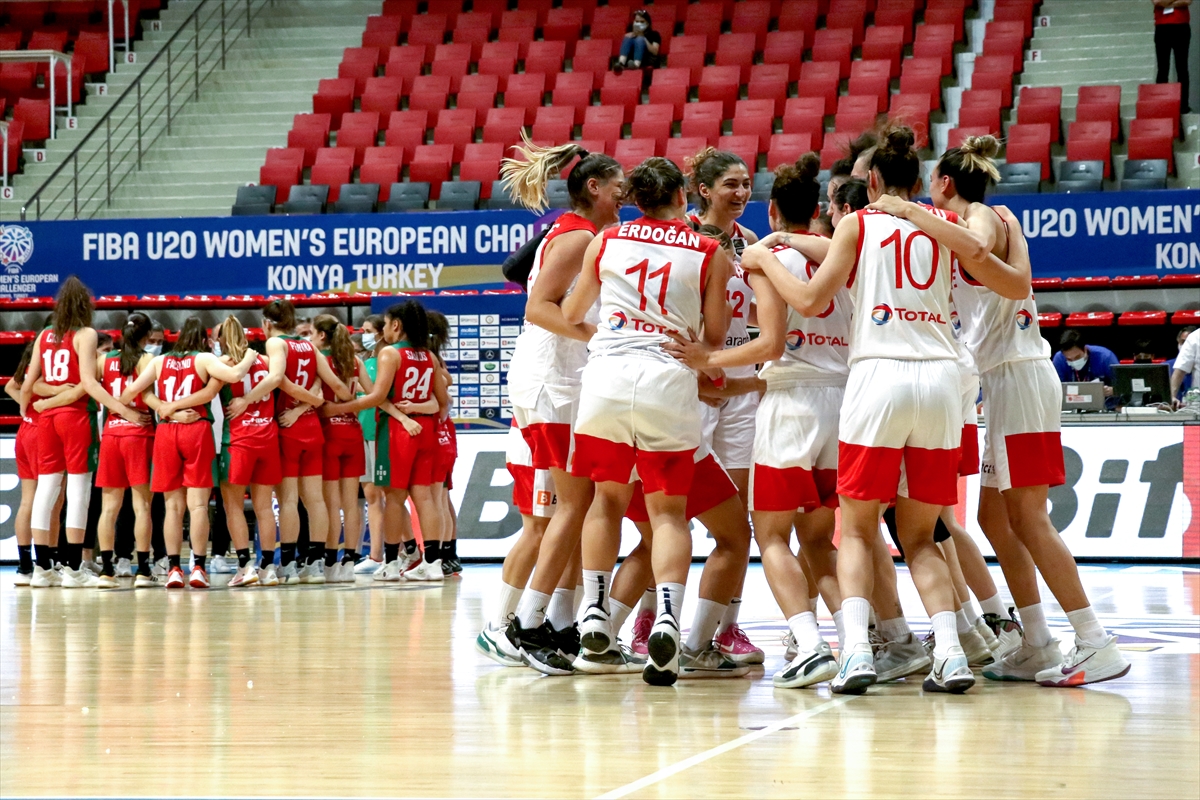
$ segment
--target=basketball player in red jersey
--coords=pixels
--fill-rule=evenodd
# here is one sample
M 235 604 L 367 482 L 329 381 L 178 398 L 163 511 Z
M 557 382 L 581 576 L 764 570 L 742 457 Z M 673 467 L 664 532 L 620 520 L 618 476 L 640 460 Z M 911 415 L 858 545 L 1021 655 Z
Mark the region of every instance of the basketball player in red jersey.
M 838 489 L 842 514 L 842 537 L 838 561 L 839 585 L 843 595 L 845 642 L 840 671 L 830 685 L 835 692 L 860 693 L 877 680 L 867 630 L 873 575 L 872 559 L 882 505 L 896 497 L 898 530 L 914 579 L 932 619 L 936 638 L 933 669 L 923 685 L 927 691 L 966 692 L 975 682 L 957 637 L 952 583 L 943 556 L 932 540 L 934 524 L 941 507 L 957 502 L 957 470 L 962 424 L 960 382 L 950 324 L 950 253 L 912 225 L 888 214 L 867 210 L 841 220 L 821 269 L 788 302 L 805 316 L 818 316 L 844 285 L 850 289 L 857 311 L 852 324 L 846 397 L 839 420 Z M 871 159 L 869 193 L 873 201 L 888 193 L 906 199 L 918 186 L 920 165 L 911 128 L 894 126 L 887 129 Z M 1029 292 L 1029 276 L 992 257 L 980 270 L 979 278 L 1020 297 Z M 762 258 L 769 278 L 779 262 Z
M 457 456 L 456 429 L 448 407 L 439 409 L 435 433 L 438 445 L 438 451 L 431 488 L 434 504 L 443 510 L 441 538 L 443 575 L 449 577 L 462 571 L 456 552 L 456 522 L 454 510 L 449 494 L 453 469 Z M 451 335 L 447 318 L 438 311 L 427 311 L 430 349 L 438 364 L 439 378 L 446 386 L 448 392 L 453 380 L 440 353 Z
M 999 149 L 993 137 L 972 137 L 944 154 L 931 180 L 931 196 L 937 206 L 958 213 L 961 226 L 950 226 L 917 205 L 893 203 L 893 210 L 953 248 L 960 258 L 954 290 L 966 344 L 979 366 L 987 419 L 979 521 L 994 547 L 1024 624 L 1023 645 L 984 671 L 986 677 L 1003 680 L 1034 680 L 1048 686 L 1073 686 L 1124 677 L 1131 667 L 1095 615 L 1080 581 L 1074 559 L 1056 531 L 1046 510 L 1049 487 L 1063 483 L 1065 474 L 1060 435 L 1059 386 L 1048 359 L 1049 349 L 1038 330 L 1038 314 L 1032 295 L 1013 296 L 994 291 L 979 274 L 979 254 L 1026 259 L 1025 244 L 1016 219 L 1005 209 L 994 210 L 982 203 L 986 189 L 999 175 L 991 159 Z M 1037 586 L 1035 564 L 1076 630 L 1075 645 L 1065 659 L 1048 629 Z M 965 232 L 970 236 L 966 246 L 960 242 Z M 1011 469 L 1014 462 L 1023 464 L 1020 470 Z
M 537 556 L 536 569 L 517 606 L 511 625 L 499 629 L 487 628 L 480 635 L 490 641 L 485 650 L 528 662 L 539 651 L 544 658 L 534 667 L 548 674 L 570 674 L 570 663 L 562 653 L 576 653 L 574 624 L 574 578 L 565 575 L 568 564 L 578 551 L 583 520 L 594 495 L 589 475 L 573 475 L 570 468 L 574 447 L 572 431 L 580 400 L 581 372 L 587 360 L 587 345 L 599 317 L 590 310 L 575 324 L 565 320 L 561 306 L 578 282 L 584 253 L 598 231 L 617 222 L 622 201 L 623 173 L 617 160 L 600 153 L 589 153 L 573 143 L 545 148 L 527 143 L 520 151 L 524 160 L 506 160 L 503 170 L 511 193 L 522 205 L 539 212 L 546 207 L 546 181 L 573 165 L 566 181 L 572 209 L 558 217 L 537 248 L 527 285 L 526 324 L 516 343 L 507 381 L 515 420 L 530 447 L 535 474 L 533 517 L 540 521 L 549 517 Z M 519 582 L 502 590 L 519 589 L 529 573 L 522 569 L 514 575 Z M 558 630 L 546 620 L 549 615 L 563 628 Z M 563 580 L 572 587 L 556 591 Z
M 316 409 L 325 403 L 317 382 L 331 386 L 337 398 L 348 399 L 354 396 L 331 369 L 326 358 L 320 358 L 311 342 L 296 335 L 295 308 L 289 300 L 273 300 L 263 309 L 263 328 L 268 337 L 266 348 L 270 375 L 280 380 L 280 391 L 276 398 L 276 417 L 279 424 L 283 478 L 278 488 L 280 543 L 280 580 L 284 583 L 324 583 L 324 552 L 329 523 L 323 490 L 323 434 Z M 298 503 L 302 499 L 308 514 L 310 542 L 304 570 L 296 567 L 296 545 L 300 530 Z
M 323 469 L 324 491 L 329 523 L 324 556 L 325 579 L 327 583 L 353 583 L 358 541 L 362 528 L 362 512 L 358 500 L 358 484 L 366 468 L 362 426 L 354 413 L 331 415 L 323 406 L 320 418 L 325 445 Z M 313 343 L 332 370 L 344 384 L 354 390 L 356 382 L 366 381 L 366 387 L 371 385 L 362 362 L 355 356 L 348 330 L 333 315 L 323 314 L 313 320 Z M 327 384 L 322 391 L 327 404 L 337 399 Z M 339 563 L 337 556 L 338 547 L 344 529 L 344 560 Z
M 724 342 L 727 325 L 725 287 L 732 266 L 717 241 L 699 235 L 682 222 L 686 206 L 685 180 L 677 166 L 665 158 L 650 158 L 633 170 L 627 182 L 629 195 L 645 216 L 602 233 L 588 248 L 577 288 L 563 301 L 563 315 L 568 323 L 580 324 L 599 297 L 602 322 L 589 343 L 590 358 L 584 370 L 579 413 L 575 427 L 576 450 L 572 473 L 595 481 L 596 495 L 583 526 L 584 610 L 580 630 L 582 647 L 595 657 L 616 648 L 606 601 L 620 542 L 621 520 L 631 496 L 634 466 L 642 482 L 654 539 L 652 558 L 660 603 L 658 617 L 648 642 L 649 659 L 642 676 L 651 685 L 671 685 L 678 679 L 681 651 L 679 619 L 692 549 L 686 514 L 686 498 L 694 472 L 694 454 L 700 443 L 697 375 L 674 360 L 662 348 L 671 332 L 697 331 L 714 348 Z
M 213 485 L 213 463 L 215 455 L 211 410 L 207 404 L 216 397 L 222 382 L 239 383 L 254 365 L 256 354 L 250 350 L 236 366 L 227 365 L 207 350 L 208 335 L 199 318 L 192 316 L 186 320 L 172 351 L 154 358 L 123 391 L 122 401 L 130 401 L 152 390 L 160 404 L 158 411 L 159 424 L 155 432 L 151 491 L 164 494 L 165 512 L 163 529 L 169 564 L 166 588 L 184 588 L 185 581 L 180 559 L 185 509 L 189 513 L 190 540 L 194 563 L 186 584 L 198 589 L 208 588 L 209 581 L 205 565 L 209 531 L 208 503 Z M 184 409 L 195 409 L 199 419 L 189 422 L 175 421 L 175 414 Z
M 230 535 L 238 557 L 238 569 L 228 585 L 234 588 L 253 585 L 276 586 L 278 582 L 275 565 L 276 527 L 271 494 L 282 478 L 277 422 L 274 415 L 274 391 L 280 382 L 270 375 L 268 359 L 263 355 L 254 353 L 253 365 L 241 380 L 225 384 L 220 393 L 224 414 L 220 460 L 220 489 Z M 230 314 L 219 326 L 218 335 L 222 363 L 232 367 L 252 353 L 241 323 Z M 261 553 L 260 569 L 256 570 L 251 558 L 248 526 L 243 505 L 248 487 L 255 515 Z
M 102 508 L 97 531 L 103 566 L 99 577 L 101 589 L 117 587 L 112 560 L 117 517 L 123 504 L 126 488 L 131 492 L 135 520 L 134 535 L 138 564 L 135 587 L 146 588 L 158 585 L 151 569 L 151 464 L 155 432 L 148 416 L 144 425 L 134 425 L 118 415 L 108 415 L 101 441 L 96 484 L 102 491 Z M 118 398 L 149 365 L 153 357 L 144 351 L 153 325 L 149 317 L 134 311 L 123 326 L 121 348 L 108 354 L 100 366 L 102 383 Z M 159 400 L 151 395 L 148 402 L 141 397 L 132 398 L 132 406 L 139 411 L 159 410 Z M 174 422 L 194 422 L 201 418 L 193 409 L 184 409 L 175 415 Z
M 365 408 L 381 407 L 387 401 L 409 410 L 399 413 L 400 421 L 388 414 L 379 415 L 377 425 L 377 448 L 376 485 L 386 489 L 385 515 L 387 563 L 397 560 L 404 522 L 402 515 L 406 500 L 411 494 L 427 545 L 422 562 L 402 575 L 406 581 L 443 581 L 440 554 L 441 509 L 436 506 L 430 489 L 438 450 L 435 429 L 438 409 L 449 405 L 449 395 L 444 381 L 439 379 L 436 359 L 428 348 L 428 324 L 424 308 L 416 301 L 411 299 L 387 309 L 382 334 L 388 345 L 379 351 L 376 379 L 371 391 L 352 402 L 331 405 L 330 414 L 355 413 Z M 404 418 L 419 425 L 420 431 L 411 431 Z
M 18 478 L 21 483 L 21 500 L 14 521 L 19 557 L 18 569 L 15 582 L 16 586 L 30 586 L 34 572 L 32 553 L 32 531 L 30 524 L 38 474 L 37 441 L 37 425 L 39 413 L 31 402 L 27 407 L 21 407 L 21 420 L 15 440 L 15 454 Z M 5 392 L 15 402 L 21 405 L 21 389 L 34 349 L 34 341 L 30 341 L 24 350 L 13 376 L 5 385 Z M 63 497 L 60 493 L 51 516 L 50 542 L 58 542 L 59 515 Z M 47 576 L 53 581 L 61 580 L 59 574 L 51 569 Z
M 40 378 L 50 395 L 71 391 L 72 402 L 41 413 L 38 423 L 38 484 L 30 517 L 37 563 L 30 585 L 36 587 L 55 585 L 48 573 L 51 568 L 49 551 L 50 517 L 63 485 L 62 474 L 66 473 L 67 538 L 68 544 L 61 584 L 64 588 L 93 587 L 99 583 L 95 577 L 80 571 L 92 476 L 97 456 L 94 401 L 134 424 L 145 422 L 145 415 L 116 400 L 98 381 L 96 367 L 97 335 L 91 326 L 94 308 L 89 290 L 73 275 L 63 282 L 56 301 L 53 325 L 38 336 L 22 388 L 21 405 L 27 409 Z

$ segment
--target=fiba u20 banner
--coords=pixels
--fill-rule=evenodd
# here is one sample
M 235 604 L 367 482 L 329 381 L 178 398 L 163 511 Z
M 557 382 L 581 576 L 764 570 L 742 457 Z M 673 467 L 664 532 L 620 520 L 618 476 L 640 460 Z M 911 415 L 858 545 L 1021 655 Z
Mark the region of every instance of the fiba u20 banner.
M 556 216 L 554 212 L 541 218 L 522 210 L 353 215 L 196 218 L 34 222 L 0 225 L 0 299 L 52 295 L 66 275 L 78 274 L 97 295 L 177 295 L 416 291 L 503 282 L 497 265 Z M 1200 273 L 1200 193 L 1193 190 L 998 197 L 1014 210 L 1030 240 L 1035 276 Z M 751 203 L 740 222 L 761 235 L 769 230 L 765 203 Z M 621 217 L 634 218 L 637 209 L 625 208 Z

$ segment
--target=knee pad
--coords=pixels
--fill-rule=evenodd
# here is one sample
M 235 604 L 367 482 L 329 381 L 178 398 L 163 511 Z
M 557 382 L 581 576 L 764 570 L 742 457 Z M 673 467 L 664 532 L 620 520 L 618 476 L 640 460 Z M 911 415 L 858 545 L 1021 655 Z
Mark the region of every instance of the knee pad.
M 90 472 L 81 474 L 67 474 L 67 493 L 66 502 L 67 506 L 66 523 L 67 528 L 83 529 L 87 528 L 88 513 L 91 496 L 92 475 Z
M 31 528 L 35 530 L 50 531 L 53 513 L 60 491 L 63 479 L 62 474 L 38 476 L 32 509 L 31 520 Z

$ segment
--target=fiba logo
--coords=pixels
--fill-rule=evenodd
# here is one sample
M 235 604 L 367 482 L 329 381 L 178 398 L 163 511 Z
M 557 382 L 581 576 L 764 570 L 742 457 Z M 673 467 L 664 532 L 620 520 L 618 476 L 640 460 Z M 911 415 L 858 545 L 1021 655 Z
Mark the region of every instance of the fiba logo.
M 788 332 L 785 338 L 785 345 L 788 350 L 794 351 L 799 349 L 805 342 L 805 335 L 803 331 L 797 330 L 793 330 Z
M 628 318 L 622 311 L 616 311 L 610 316 L 609 321 L 610 328 L 614 330 L 620 330 L 628 324 Z
M 892 317 L 893 311 L 887 304 L 880 304 L 873 309 L 871 315 L 872 322 L 877 325 L 883 325 L 888 323 Z
M 1033 319 L 1031 314 L 1029 311 L 1022 309 L 1017 312 L 1016 319 L 1017 327 L 1021 330 L 1026 330 L 1031 326 Z
M 21 266 L 28 262 L 34 251 L 33 235 L 28 228 L 18 225 L 2 225 L 0 229 L 0 263 L 7 274 L 20 274 Z

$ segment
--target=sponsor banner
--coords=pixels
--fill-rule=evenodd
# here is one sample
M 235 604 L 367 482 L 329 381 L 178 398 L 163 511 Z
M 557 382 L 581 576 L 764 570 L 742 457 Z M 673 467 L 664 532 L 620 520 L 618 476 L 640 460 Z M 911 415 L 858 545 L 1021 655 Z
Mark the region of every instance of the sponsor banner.
M 1200 425 L 1124 425 L 1100 426 L 1083 425 L 1063 427 L 1067 483 L 1050 491 L 1050 517 L 1073 554 L 1080 557 L 1130 559 L 1200 557 Z M 521 515 L 512 502 L 512 479 L 505 465 L 506 432 L 461 431 L 458 436 L 459 457 L 454 469 L 452 499 L 458 511 L 459 551 L 461 556 L 504 558 L 521 531 Z M 14 518 L 20 499 L 12 434 L 0 436 L 0 560 L 16 560 Z M 976 522 L 978 499 L 978 475 L 965 482 L 965 501 L 958 507 L 959 515 L 986 555 L 994 554 Z M 714 543 L 704 526 L 692 521 L 693 551 L 698 558 L 709 555 Z M 627 520 L 622 530 L 622 555 L 633 549 L 640 536 Z M 759 555 L 752 543 L 752 555 Z
M 252 295 L 364 291 L 405 292 L 504 282 L 498 268 L 503 259 L 556 217 L 556 211 L 542 217 L 518 210 L 351 215 L 144 219 L 32 222 L 0 225 L 0 299 L 52 295 L 66 275 L 77 274 L 98 295 Z M 1200 271 L 1199 199 L 1196 190 L 1158 191 L 1020 195 L 998 198 L 1014 210 L 1029 238 L 1035 276 L 1175 274 Z M 765 203 L 750 203 L 739 223 L 761 235 L 769 230 Z M 636 208 L 624 208 L 622 219 L 636 218 Z

